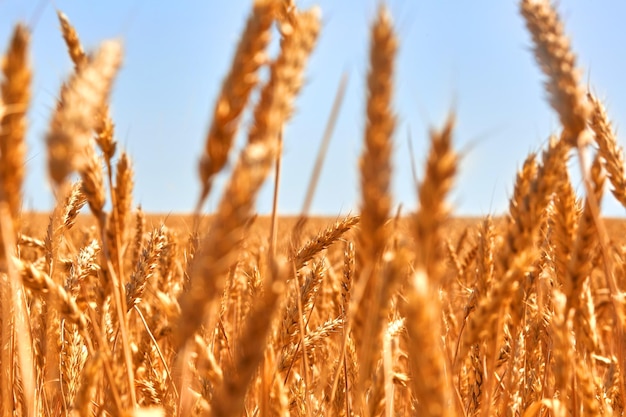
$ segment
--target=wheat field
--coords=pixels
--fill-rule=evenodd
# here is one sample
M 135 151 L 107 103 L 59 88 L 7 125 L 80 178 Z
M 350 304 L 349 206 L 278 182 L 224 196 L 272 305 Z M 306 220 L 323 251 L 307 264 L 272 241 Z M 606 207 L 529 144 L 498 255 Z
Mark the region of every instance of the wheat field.
M 52 213 L 22 213 L 28 107 L 32 91 L 28 28 L 17 24 L 2 59 L 0 134 L 0 416 L 456 416 L 623 416 L 625 395 L 626 253 L 622 221 L 602 219 L 600 206 L 605 188 L 626 208 L 626 180 L 623 153 L 602 103 L 585 88 L 563 25 L 549 0 L 521 0 L 518 6 L 533 40 L 533 55 L 544 74 L 547 97 L 561 124 L 541 152 L 521 157 L 507 214 L 493 218 L 457 219 L 446 199 L 458 173 L 460 154 L 454 147 L 455 114 L 429 132 L 430 146 L 416 191 L 419 206 L 412 214 L 397 211 L 390 190 L 396 116 L 392 106 L 397 36 L 390 13 L 382 4 L 372 18 L 362 152 L 358 168 L 360 197 L 359 212 L 344 218 L 281 217 L 275 210 L 269 218 L 257 217 L 255 205 L 259 189 L 280 166 L 283 128 L 289 121 L 321 26 L 319 9 L 302 10 L 289 0 L 252 0 L 249 16 L 218 95 L 198 167 L 201 190 L 193 216 L 146 215 L 133 201 L 133 165 L 130 156 L 117 146 L 108 98 L 123 56 L 119 41 L 104 41 L 97 50 L 86 53 L 69 18 L 59 11 L 60 32 L 75 68 L 62 86 L 45 135 L 49 178 L 57 202 Z M 243 110 L 252 109 L 253 119 L 243 151 L 234 156 L 233 145 Z M 217 175 L 227 170 L 229 176 L 214 213 L 202 212 Z M 583 179 L 584 193 L 577 194 L 571 179 L 570 159 Z M 279 52 L 269 58 L 266 51 L 273 35 L 281 37 Z

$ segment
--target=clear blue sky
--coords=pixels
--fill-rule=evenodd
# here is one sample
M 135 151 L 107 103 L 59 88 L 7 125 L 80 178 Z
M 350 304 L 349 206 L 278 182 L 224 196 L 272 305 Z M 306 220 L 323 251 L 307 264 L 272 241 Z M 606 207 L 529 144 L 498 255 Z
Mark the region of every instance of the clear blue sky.
M 113 90 L 112 106 L 119 145 L 130 152 L 136 169 L 135 200 L 148 212 L 191 212 L 198 197 L 197 165 L 216 96 L 253 0 L 199 1 L 116 0 L 107 2 L 58 0 L 54 1 L 0 0 L 0 44 L 4 51 L 14 23 L 22 21 L 33 25 L 34 100 L 30 113 L 28 176 L 25 192 L 25 209 L 48 210 L 54 204 L 46 176 L 46 159 L 43 139 L 59 87 L 72 68 L 59 31 L 55 8 L 64 11 L 76 27 L 86 48 L 93 49 L 103 38 L 123 38 L 126 58 Z M 558 128 L 557 119 L 544 100 L 543 79 L 530 51 L 530 40 L 518 11 L 517 1 L 389 0 L 388 4 L 395 21 L 400 42 L 397 64 L 395 106 L 398 117 L 395 141 L 394 199 L 408 209 L 416 207 L 406 138 L 410 129 L 420 173 L 423 169 L 429 126 L 440 126 L 451 107 L 457 111 L 456 148 L 466 150 L 452 201 L 458 215 L 478 215 L 504 212 L 512 190 L 515 173 L 529 151 L 538 150 Z M 284 214 L 299 213 L 313 163 L 342 71 L 350 75 L 347 93 L 313 205 L 313 213 L 335 215 L 356 209 L 359 200 L 357 163 L 362 147 L 369 27 L 379 0 L 310 0 L 297 2 L 302 7 L 319 4 L 325 25 L 307 71 L 307 83 L 297 101 L 297 112 L 286 130 L 280 210 Z M 623 126 L 626 116 L 626 58 L 621 50 L 626 44 L 626 2 L 573 0 L 558 3 L 586 80 L 600 97 L 605 98 L 608 112 L 618 127 Z M 605 198 L 604 213 L 620 216 L 626 212 L 611 198 Z M 269 186 L 260 197 L 258 211 L 267 213 L 272 205 Z M 211 197 L 206 210 L 216 207 L 219 189 Z

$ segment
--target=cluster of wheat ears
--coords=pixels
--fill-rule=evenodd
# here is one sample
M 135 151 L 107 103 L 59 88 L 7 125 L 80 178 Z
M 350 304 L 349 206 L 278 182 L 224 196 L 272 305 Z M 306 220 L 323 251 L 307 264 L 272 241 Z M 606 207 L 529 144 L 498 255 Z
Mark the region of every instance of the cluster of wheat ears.
M 254 206 L 259 189 L 280 162 L 282 130 L 290 118 L 321 23 L 318 9 L 300 10 L 288 0 L 255 0 L 217 101 L 199 168 L 202 189 L 191 234 L 161 226 L 147 231 L 145 217 L 132 203 L 133 171 L 129 156 L 117 151 L 107 99 L 121 60 L 121 45 L 115 41 L 104 42 L 93 54 L 85 54 L 76 31 L 62 13 L 58 18 L 75 69 L 61 88 L 46 136 L 49 177 L 58 201 L 46 228 L 28 231 L 20 209 L 25 160 L 26 114 L 30 97 L 29 31 L 17 24 L 2 62 L 0 126 L 0 416 L 148 416 L 167 415 L 260 416 L 564 416 L 623 415 L 625 398 L 625 248 L 610 239 L 599 208 L 606 177 L 616 199 L 626 206 L 626 179 L 623 157 L 602 104 L 581 86 L 574 56 L 558 16 L 548 0 L 522 0 L 519 8 L 533 39 L 535 57 L 546 77 L 547 97 L 560 119 L 562 132 L 551 137 L 541 155 L 529 154 L 516 178 L 508 213 L 500 219 L 486 219 L 450 235 L 448 197 L 460 160 L 452 145 L 454 117 L 430 132 L 430 148 L 416 193 L 420 206 L 409 216 L 393 216 L 390 189 L 395 118 L 391 103 L 397 40 L 389 13 L 382 5 L 372 23 L 363 150 L 360 162 L 360 214 L 332 223 L 315 235 L 306 214 L 278 240 L 275 212 L 271 226 L 253 234 Z M 215 213 L 201 218 L 200 209 L 230 156 L 241 113 L 249 106 L 253 107 L 247 141 L 232 168 Z M 578 160 L 585 196 L 576 195 L 567 168 L 571 155 Z M 73 229 L 79 212 L 87 204 L 96 226 L 80 231 Z M 280 35 L 280 51 L 272 59 L 265 53 L 272 35 Z M 257 102 L 250 104 L 250 95 L 259 90 Z M 267 79 L 258 75 L 267 66 Z

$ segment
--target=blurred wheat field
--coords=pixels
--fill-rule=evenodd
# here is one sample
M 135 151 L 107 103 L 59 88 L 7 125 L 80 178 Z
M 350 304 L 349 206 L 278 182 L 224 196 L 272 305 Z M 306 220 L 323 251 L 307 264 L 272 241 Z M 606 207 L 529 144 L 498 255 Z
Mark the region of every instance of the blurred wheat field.
M 625 394 L 625 223 L 602 218 L 600 205 L 605 188 L 626 208 L 626 181 L 623 153 L 602 103 L 580 83 L 581 74 L 558 14 L 547 0 L 520 0 L 519 8 L 532 39 L 534 56 L 545 76 L 546 95 L 561 124 L 558 132 L 546 132 L 547 144 L 540 152 L 521 156 L 507 214 L 474 220 L 456 217 L 446 199 L 458 174 L 460 156 L 454 147 L 455 114 L 429 132 L 430 148 L 416 186 L 417 210 L 407 214 L 396 207 L 390 190 L 396 114 L 392 106 L 394 63 L 398 42 L 391 14 L 381 5 L 372 20 L 361 160 L 359 213 L 337 218 L 309 217 L 308 208 L 315 189 L 315 172 L 301 217 L 258 217 L 254 207 L 261 186 L 272 176 L 277 196 L 284 126 L 289 123 L 322 22 L 318 8 L 302 10 L 289 0 L 255 0 L 215 105 L 198 169 L 201 190 L 195 212 L 190 216 L 145 214 L 134 202 L 132 158 L 118 146 L 107 100 L 123 55 L 120 41 L 104 41 L 98 49 L 87 54 L 70 19 L 59 11 L 60 32 L 75 68 L 60 89 L 45 137 L 49 178 L 57 203 L 52 213 L 26 213 L 21 211 L 28 109 L 31 93 L 30 30 L 17 24 L 2 59 L 0 133 L 0 415 L 5 416 L 445 416 L 566 416 L 623 415 Z M 253 117 L 244 148 L 234 156 L 233 145 L 242 112 L 250 107 Z M 225 172 L 228 179 L 213 213 L 202 212 L 217 175 Z M 575 192 L 569 161 L 574 160 L 584 183 L 582 196 Z M 266 50 L 273 35 L 281 37 L 278 54 L 268 57 Z

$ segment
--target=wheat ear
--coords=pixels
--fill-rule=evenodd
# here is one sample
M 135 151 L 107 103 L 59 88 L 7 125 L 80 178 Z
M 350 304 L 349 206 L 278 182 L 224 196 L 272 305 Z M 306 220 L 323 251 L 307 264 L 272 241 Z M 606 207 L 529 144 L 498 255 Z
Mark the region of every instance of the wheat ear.
M 67 17 L 63 12 L 57 10 L 57 15 L 61 28 L 61 32 L 69 53 L 71 59 L 75 66 L 75 70 L 78 71 L 80 67 L 88 61 L 88 57 L 83 48 L 78 33 Z
M 323 231 L 319 232 L 317 236 L 309 240 L 296 251 L 293 257 L 293 261 L 295 265 L 296 270 L 300 269 L 317 254 L 327 248 L 335 242 L 342 238 L 344 234 L 353 228 L 360 220 L 359 216 L 349 216 L 340 221 L 336 222 L 332 225 L 328 227 Z
M 588 98 L 592 107 L 592 111 L 590 121 L 590 126 L 595 135 L 595 141 L 598 146 L 598 151 L 604 162 L 604 166 L 607 172 L 607 176 L 612 186 L 611 192 L 618 201 L 626 208 L 626 174 L 624 166 L 624 162 L 623 149 L 619 144 L 613 128 L 602 103 L 596 97 L 589 93 Z
M 5 105 L 5 110 L 0 119 L 0 200 L 7 202 L 13 222 L 17 227 L 17 220 L 21 205 L 22 185 L 25 174 L 25 161 L 26 145 L 25 141 L 26 125 L 26 113 L 30 100 L 30 88 L 31 72 L 28 59 L 29 33 L 25 26 L 17 25 L 15 29 L 2 65 L 3 80 L 0 87 L 2 97 L 1 102 Z
M 548 77 L 546 84 L 550 104 L 557 113 L 563 127 L 567 133 L 565 140 L 573 146 L 577 146 L 584 139 L 581 135 L 585 129 L 590 113 L 590 107 L 586 101 L 584 91 L 579 83 L 580 74 L 576 66 L 575 54 L 571 51 L 569 39 L 564 33 L 563 26 L 557 13 L 548 0 L 522 0 L 520 5 L 521 13 L 525 19 L 527 27 L 533 38 L 535 57 L 545 75 Z
M 202 188 L 198 205 L 198 209 L 207 197 L 212 187 L 213 178 L 225 165 L 237 131 L 238 120 L 248 101 L 251 93 L 258 82 L 258 70 L 267 60 L 265 51 L 271 37 L 271 25 L 273 21 L 277 4 L 276 0 L 256 0 L 232 61 L 230 71 L 223 82 L 221 91 L 214 108 L 212 122 L 206 139 L 205 148 L 200 160 L 199 173 Z
M 96 123 L 94 127 L 96 134 L 95 139 L 104 155 L 110 172 L 110 161 L 115 153 L 116 147 L 116 143 L 113 137 L 114 126 L 109 111 L 109 107 L 104 103 L 102 108 L 98 110 L 98 115 Z M 83 48 L 78 33 L 65 14 L 58 10 L 57 14 L 61 27 L 62 35 L 67 47 L 71 59 L 74 64 L 76 73 L 80 71 L 81 67 L 87 63 L 89 59 Z
M 60 102 L 52 118 L 46 138 L 48 150 L 48 166 L 49 174 L 55 185 L 60 186 L 71 172 L 83 167 L 85 160 L 82 155 L 82 149 L 88 146 L 91 133 L 95 125 L 97 113 L 105 101 L 111 89 L 113 79 L 121 63 L 121 43 L 113 41 L 108 41 L 103 43 L 101 47 L 93 57 L 73 75 L 62 90 Z
M 375 262 L 382 252 L 386 243 L 387 235 L 385 224 L 389 217 L 392 202 L 390 193 L 392 136 L 395 125 L 395 117 L 392 110 L 392 101 L 394 62 L 397 48 L 397 39 L 392 26 L 391 16 L 385 7 L 381 6 L 371 30 L 370 68 L 367 80 L 368 97 L 367 102 L 367 117 L 363 152 L 360 160 L 361 188 L 361 213 L 360 230 L 357 236 L 358 246 L 357 260 L 360 260 L 358 267 L 362 269 L 365 258 Z

